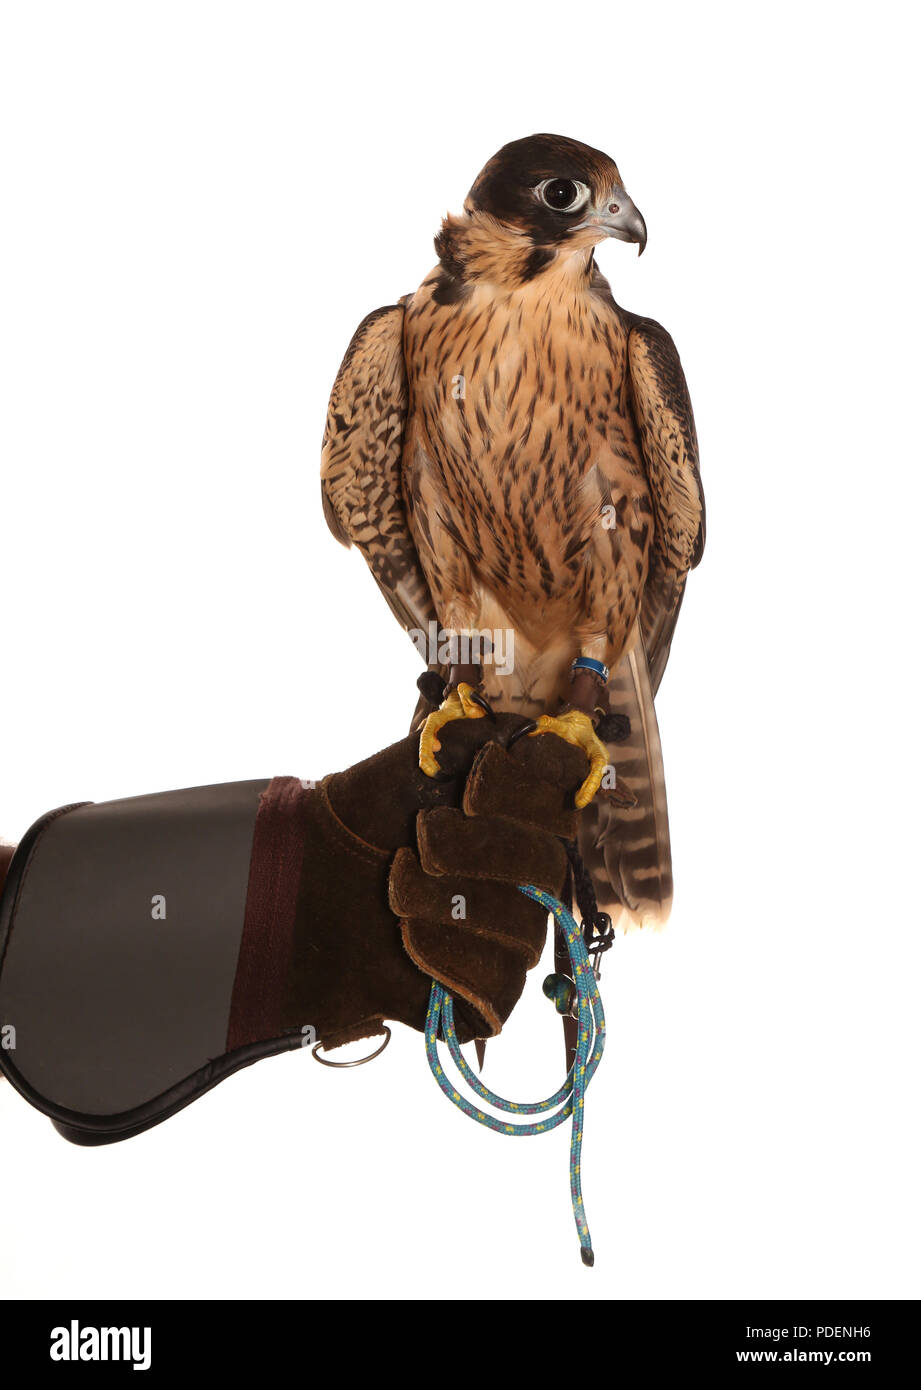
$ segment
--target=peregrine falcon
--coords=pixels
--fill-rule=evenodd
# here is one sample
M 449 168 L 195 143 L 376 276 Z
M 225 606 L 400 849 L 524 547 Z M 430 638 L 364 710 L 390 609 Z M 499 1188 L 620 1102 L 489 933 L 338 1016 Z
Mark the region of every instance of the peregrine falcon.
M 688 572 L 703 554 L 705 519 L 694 418 L 684 375 L 672 338 L 658 323 L 620 308 L 595 261 L 595 247 L 608 237 L 646 247 L 646 226 L 610 156 L 569 138 L 541 133 L 506 145 L 485 165 L 465 199 L 462 216 L 447 215 L 435 240 L 438 263 L 414 293 L 367 316 L 352 338 L 332 390 L 322 455 L 322 504 L 335 537 L 360 549 L 390 607 L 405 630 L 446 632 L 453 643 L 444 701 L 421 722 L 420 766 L 431 775 L 437 771 L 438 732 L 450 719 L 483 717 L 486 707 L 516 711 L 585 749 L 591 769 L 580 792 L 580 848 L 601 905 L 619 925 L 664 921 L 672 898 L 669 834 L 661 753 L 653 699 L 667 661 Z M 461 638 L 498 632 L 514 634 L 514 667 L 510 672 L 465 654 Z

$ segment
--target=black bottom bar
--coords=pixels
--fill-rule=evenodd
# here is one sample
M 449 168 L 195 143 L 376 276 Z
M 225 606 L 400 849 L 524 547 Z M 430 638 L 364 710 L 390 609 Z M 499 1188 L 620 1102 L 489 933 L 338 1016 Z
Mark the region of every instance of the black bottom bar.
M 685 1302 L 610 1302 L 600 1310 L 593 1300 L 555 1314 L 552 1331 L 541 1303 L 479 1305 L 472 1319 L 448 1302 L 433 1307 L 430 1315 L 391 1316 L 366 1303 L 333 1316 L 325 1303 L 293 1299 L 289 1302 L 62 1302 L 6 1303 L 0 1313 L 4 1359 L 16 1365 L 25 1385 L 33 1370 L 48 1368 L 52 1376 L 132 1374 L 136 1365 L 147 1377 L 200 1369 L 238 1385 L 249 1375 L 276 1378 L 298 1367 L 309 1384 L 354 1379 L 366 1359 L 372 1373 L 387 1365 L 399 1384 L 424 1383 L 446 1353 L 457 1370 L 466 1362 L 472 1374 L 484 1359 L 515 1352 L 516 1380 L 531 1358 L 551 1372 L 554 1363 L 570 1367 L 590 1350 L 592 1365 L 585 1372 L 616 1375 L 628 1368 L 647 1373 L 676 1372 L 704 1376 L 729 1369 L 740 1373 L 812 1366 L 829 1372 L 903 1370 L 912 1364 L 918 1324 L 917 1301 Z

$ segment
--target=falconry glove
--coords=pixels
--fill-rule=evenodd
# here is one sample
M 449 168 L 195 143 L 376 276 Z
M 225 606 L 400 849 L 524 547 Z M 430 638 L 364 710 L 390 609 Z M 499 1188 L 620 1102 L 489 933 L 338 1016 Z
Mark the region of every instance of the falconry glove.
M 302 1020 L 314 1020 L 323 1043 L 330 1047 L 380 1030 L 383 1019 L 395 1019 L 422 1031 L 433 977 L 454 994 L 461 1040 L 498 1034 L 522 992 L 526 971 L 539 961 L 546 930 L 546 911 L 518 892 L 517 884 L 528 881 L 558 896 L 566 879 L 567 859 L 559 838 L 572 839 L 577 831 L 574 795 L 585 775 L 585 755 L 557 738 L 516 738 L 509 750 L 502 745 L 527 725 L 516 716 L 500 716 L 494 725 L 489 720 L 461 721 L 445 729 L 439 758 L 444 780 L 434 780 L 419 771 L 417 737 L 411 736 L 320 785 L 316 819 L 332 849 L 305 859 L 300 902 L 301 946 L 295 945 L 290 987 Z M 324 979 L 317 970 L 317 947 L 329 967 Z M 336 856 L 342 876 L 329 873 Z
M 432 978 L 444 983 L 457 1000 L 458 1034 L 463 1040 L 497 1033 L 520 995 L 526 972 L 540 957 L 546 926 L 545 910 L 516 891 L 523 880 L 559 895 L 567 870 L 562 838 L 575 835 L 574 792 L 585 775 L 585 755 L 556 737 L 510 739 L 529 727 L 516 715 L 460 722 L 444 732 L 437 780 L 420 771 L 416 735 L 316 784 L 289 777 L 197 788 L 53 810 L 32 827 L 15 852 L 0 894 L 0 1066 L 13 1085 L 74 1142 L 94 1144 L 130 1137 L 174 1113 L 238 1068 L 275 1053 L 318 1042 L 329 1048 L 384 1031 L 385 1018 L 423 1030 Z

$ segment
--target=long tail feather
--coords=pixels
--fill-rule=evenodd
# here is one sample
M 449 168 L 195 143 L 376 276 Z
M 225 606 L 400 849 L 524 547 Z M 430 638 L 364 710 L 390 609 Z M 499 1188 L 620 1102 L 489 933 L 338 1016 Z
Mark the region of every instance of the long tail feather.
M 663 925 L 671 908 L 673 886 L 664 769 L 649 673 L 642 638 L 638 633 L 636 642 L 611 677 L 608 687 L 611 712 L 629 716 L 631 733 L 625 742 L 608 745 L 618 784 L 625 787 L 636 800 L 631 806 L 598 799 L 583 812 L 579 837 L 580 852 L 591 873 L 599 906 L 611 915 L 615 926 Z

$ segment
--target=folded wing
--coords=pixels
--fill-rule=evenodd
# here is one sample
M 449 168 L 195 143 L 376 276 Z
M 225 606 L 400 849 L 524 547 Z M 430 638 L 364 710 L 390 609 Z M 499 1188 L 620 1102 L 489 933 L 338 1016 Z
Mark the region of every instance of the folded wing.
M 425 628 L 436 613 L 408 526 L 401 477 L 402 450 L 408 399 L 402 341 L 403 307 L 399 304 L 382 308 L 367 316 L 355 333 L 341 365 L 330 398 L 322 452 L 321 482 L 324 513 L 333 535 L 347 547 L 354 544 L 362 554 L 392 611 L 404 629 Z
M 623 314 L 629 326 L 628 359 L 634 407 L 656 517 L 649 572 L 641 606 L 640 619 L 653 694 L 658 688 L 667 660 L 688 573 L 701 559 L 705 540 L 705 506 L 699 468 L 698 443 L 689 392 L 675 345 L 666 330 L 654 320 Z

